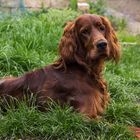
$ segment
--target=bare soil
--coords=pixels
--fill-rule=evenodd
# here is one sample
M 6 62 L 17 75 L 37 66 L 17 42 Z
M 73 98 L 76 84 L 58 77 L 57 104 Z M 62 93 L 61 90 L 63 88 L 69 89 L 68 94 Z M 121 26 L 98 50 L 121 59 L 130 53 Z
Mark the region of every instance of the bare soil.
M 107 5 L 111 8 L 116 10 L 117 11 L 118 11 L 128 16 L 130 16 L 131 19 L 132 17 L 132 19 L 140 22 L 140 0 L 106 0 Z
M 122 18 L 126 19 L 127 23 L 127 29 L 130 33 L 135 34 L 140 34 L 140 0 L 106 0 L 107 6 L 110 12 L 113 16 Z

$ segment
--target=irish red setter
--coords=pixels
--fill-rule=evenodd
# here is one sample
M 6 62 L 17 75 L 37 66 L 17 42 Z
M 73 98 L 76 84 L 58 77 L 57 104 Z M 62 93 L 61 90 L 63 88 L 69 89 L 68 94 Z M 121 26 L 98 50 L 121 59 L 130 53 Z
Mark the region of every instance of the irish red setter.
M 27 73 L 20 77 L 11 78 L 7 78 L 0 80 L 0 96 L 8 99 L 9 95 L 21 100 L 23 96 L 32 94 L 36 95 L 37 99 L 36 104 L 42 107 L 46 104 L 48 100 L 52 99 L 52 100 L 60 103 L 60 105 L 67 104 L 73 107 L 75 110 L 84 114 L 91 118 L 94 118 L 102 114 L 107 104 L 109 99 L 109 95 L 107 89 L 107 85 L 102 75 L 104 64 L 106 60 L 111 60 L 116 62 L 119 60 L 120 52 L 120 47 L 118 43 L 118 40 L 112 27 L 110 23 L 107 18 L 100 16 L 89 14 L 84 14 L 75 19 L 73 22 L 69 22 L 64 29 L 64 32 L 59 45 L 59 52 L 60 56 L 58 60 L 52 64 L 41 69 Z

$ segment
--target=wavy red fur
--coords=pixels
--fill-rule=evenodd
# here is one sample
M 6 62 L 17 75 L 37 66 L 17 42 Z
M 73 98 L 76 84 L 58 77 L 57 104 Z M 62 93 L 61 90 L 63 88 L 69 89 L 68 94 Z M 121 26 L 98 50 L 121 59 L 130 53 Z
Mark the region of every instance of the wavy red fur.
M 118 61 L 120 54 L 120 47 L 117 38 L 113 29 L 109 21 L 105 18 L 97 15 L 86 14 L 76 18 L 73 22 L 69 22 L 66 26 L 59 45 L 59 51 L 60 55 L 58 60 L 52 64 L 44 68 L 34 71 L 27 73 L 21 77 L 13 78 L 5 78 L 0 81 L 0 96 L 5 96 L 9 95 L 17 98 L 20 100 L 26 94 L 35 94 L 37 98 L 36 104 L 43 107 L 43 106 L 50 98 L 55 101 L 58 101 L 61 105 L 68 104 L 73 107 L 76 111 L 80 112 L 88 116 L 88 117 L 95 118 L 103 113 L 106 106 L 109 100 L 109 96 L 106 82 L 103 78 L 102 73 L 104 66 L 104 62 L 107 60 L 111 60 Z

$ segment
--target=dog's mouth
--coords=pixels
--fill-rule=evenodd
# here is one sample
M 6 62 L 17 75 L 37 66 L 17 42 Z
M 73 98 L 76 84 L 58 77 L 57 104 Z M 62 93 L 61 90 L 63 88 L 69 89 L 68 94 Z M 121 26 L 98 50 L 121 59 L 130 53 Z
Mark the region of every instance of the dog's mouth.
M 106 49 L 101 51 L 97 50 L 92 50 L 88 53 L 87 58 L 88 60 L 92 62 L 97 60 L 102 59 L 107 60 L 105 59 L 109 57 L 109 51 L 110 50 Z
M 108 57 L 109 55 L 109 54 L 105 52 L 104 53 L 100 53 L 99 52 L 98 57 Z
M 109 53 L 106 49 L 106 51 L 100 51 L 95 55 L 95 59 L 106 59 L 109 55 Z
M 97 54 L 97 55 L 93 57 L 88 59 L 88 61 L 91 65 L 94 64 L 94 63 L 100 61 L 98 60 L 102 60 L 106 61 L 108 58 L 108 54 L 104 53 L 101 53 Z

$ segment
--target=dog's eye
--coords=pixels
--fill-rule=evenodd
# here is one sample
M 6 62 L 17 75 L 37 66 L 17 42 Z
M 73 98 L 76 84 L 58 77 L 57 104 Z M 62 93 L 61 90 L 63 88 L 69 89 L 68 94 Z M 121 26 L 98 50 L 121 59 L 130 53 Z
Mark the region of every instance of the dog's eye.
M 85 35 L 89 33 L 88 29 L 86 28 L 82 30 L 81 33 Z
M 101 26 L 99 27 L 100 31 L 105 31 L 105 27 L 103 26 Z

